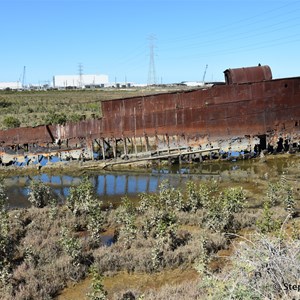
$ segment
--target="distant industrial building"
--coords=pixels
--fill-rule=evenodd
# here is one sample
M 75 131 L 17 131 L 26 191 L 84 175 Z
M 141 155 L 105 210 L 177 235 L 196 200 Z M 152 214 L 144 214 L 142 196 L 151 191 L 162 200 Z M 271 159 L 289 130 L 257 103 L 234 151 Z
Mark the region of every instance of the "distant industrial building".
M 0 90 L 10 89 L 15 90 L 22 89 L 22 83 L 18 81 L 16 82 L 0 82 Z
M 57 76 L 53 76 L 53 87 L 56 88 L 84 88 L 97 87 L 95 88 L 101 87 L 105 87 L 109 85 L 108 76 L 109 75 L 55 75 Z

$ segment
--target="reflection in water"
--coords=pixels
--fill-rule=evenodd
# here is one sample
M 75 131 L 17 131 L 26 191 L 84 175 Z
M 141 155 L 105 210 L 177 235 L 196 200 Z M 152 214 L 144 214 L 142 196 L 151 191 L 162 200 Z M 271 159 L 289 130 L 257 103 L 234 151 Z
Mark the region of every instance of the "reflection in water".
M 136 174 L 128 174 L 124 173 L 120 174 L 115 173 L 95 175 L 94 174 L 88 175 L 94 186 L 96 194 L 104 201 L 111 200 L 113 196 L 121 197 L 125 195 L 137 195 L 143 192 L 151 193 L 157 191 L 160 183 L 167 178 L 172 186 L 177 186 L 196 175 L 190 175 L 186 176 L 170 173 L 172 172 L 152 172 L 154 173 Z M 53 176 L 45 174 L 34 176 L 17 176 L 5 179 L 8 194 L 10 207 L 28 207 L 30 204 L 27 199 L 28 195 L 28 187 L 32 180 L 40 180 L 51 187 L 52 190 L 62 202 L 69 194 L 69 190 L 71 186 L 75 186 L 80 184 L 82 178 L 78 176 L 68 176 L 64 175 L 58 176 L 59 175 Z
M 102 174 L 98 175 L 90 175 L 89 177 L 93 184 L 94 185 L 96 194 L 104 201 L 113 196 L 134 195 L 144 192 L 154 192 L 158 189 L 159 183 L 166 177 L 162 174 L 139 174 L 135 175 L 127 174 Z M 62 176 L 51 176 L 46 174 L 42 174 L 37 176 L 17 176 L 5 179 L 8 194 L 10 207 L 26 207 L 30 205 L 27 199 L 28 195 L 28 187 L 32 180 L 40 180 L 51 187 L 52 191 L 63 201 L 69 194 L 69 190 L 71 186 L 75 186 L 80 184 L 82 177 L 60 175 Z
M 199 180 L 202 178 L 220 177 L 224 178 L 235 173 L 242 177 L 246 177 L 250 174 L 258 174 L 261 170 L 260 166 L 251 161 L 240 161 L 235 163 L 223 162 L 211 164 L 202 164 L 192 165 L 186 168 L 179 168 L 179 166 L 173 166 L 169 168 L 159 169 L 153 169 L 151 173 L 134 173 L 116 172 L 97 174 L 89 174 L 89 178 L 93 183 L 97 195 L 104 201 L 108 200 L 113 201 L 125 195 L 136 195 L 143 192 L 156 192 L 161 182 L 166 179 L 169 181 L 172 186 L 176 187 L 180 186 L 188 180 Z M 59 175 L 53 176 L 45 174 L 41 174 L 37 176 L 16 176 L 4 179 L 7 187 L 10 207 L 28 207 L 30 204 L 27 199 L 29 183 L 33 180 L 40 180 L 49 185 L 62 202 L 69 194 L 69 190 L 71 186 L 80 184 L 82 178 L 79 176 Z M 272 169 L 272 172 L 280 173 L 285 165 L 279 160 L 275 160 L 267 167 Z

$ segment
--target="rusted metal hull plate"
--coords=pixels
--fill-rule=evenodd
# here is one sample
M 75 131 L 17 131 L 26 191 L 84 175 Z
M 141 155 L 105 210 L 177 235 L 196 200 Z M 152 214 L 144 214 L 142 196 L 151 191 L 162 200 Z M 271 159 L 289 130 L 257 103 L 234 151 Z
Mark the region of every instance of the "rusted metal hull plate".
M 300 78 L 291 78 L 257 83 L 226 86 L 216 86 L 205 91 L 201 90 L 176 94 L 166 94 L 149 97 L 143 97 L 103 102 L 104 115 L 101 126 L 103 134 L 112 134 L 117 137 L 132 135 L 138 136 L 158 134 L 167 134 L 171 135 L 196 133 L 202 135 L 208 135 L 212 138 L 225 138 L 233 136 L 254 135 L 264 134 L 268 131 L 283 128 L 292 132 L 299 130 L 293 121 L 300 119 L 300 109 L 299 94 Z
M 113 138 L 153 136 L 157 135 L 207 137 L 212 141 L 220 139 L 229 139 L 234 137 L 253 136 L 272 133 L 277 135 L 286 134 L 297 137 L 299 133 L 300 123 L 300 77 L 243 84 L 216 86 L 211 88 L 180 92 L 113 100 L 102 102 L 103 119 L 86 120 L 76 123 L 70 123 L 63 126 L 42 126 L 31 128 L 19 128 L 0 131 L 0 142 L 2 147 L 15 145 L 51 143 L 55 140 Z

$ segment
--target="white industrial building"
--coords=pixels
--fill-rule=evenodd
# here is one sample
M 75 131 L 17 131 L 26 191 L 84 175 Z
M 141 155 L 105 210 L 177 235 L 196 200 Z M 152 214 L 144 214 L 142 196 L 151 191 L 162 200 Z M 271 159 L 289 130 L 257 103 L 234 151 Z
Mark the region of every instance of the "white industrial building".
M 10 89 L 15 90 L 22 89 L 22 83 L 18 81 L 16 82 L 0 82 L 0 90 Z
M 53 87 L 56 88 L 76 88 L 95 87 L 104 87 L 109 85 L 108 76 L 109 75 L 55 75 L 57 76 L 53 76 Z

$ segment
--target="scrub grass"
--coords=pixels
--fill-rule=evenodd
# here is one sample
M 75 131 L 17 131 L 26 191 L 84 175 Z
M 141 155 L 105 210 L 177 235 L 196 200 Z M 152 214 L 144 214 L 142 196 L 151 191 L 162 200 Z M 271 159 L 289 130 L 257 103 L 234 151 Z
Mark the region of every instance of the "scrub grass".
M 299 219 L 296 212 L 297 200 L 290 202 L 291 197 L 298 197 L 288 180 L 281 179 L 275 192 L 283 196 L 275 203 L 266 191 L 264 199 L 270 202 L 269 209 L 273 214 L 266 213 L 263 201 L 256 211 L 249 205 L 247 191 L 240 187 L 222 188 L 214 179 L 199 183 L 189 182 L 182 188 L 174 188 L 166 181 L 162 182 L 156 194 L 141 194 L 138 203 L 134 203 L 127 197 L 122 198 L 121 203 L 118 207 L 106 206 L 99 210 L 92 185 L 88 178 L 84 178 L 79 186 L 73 188 L 65 204 L 58 205 L 54 200 L 35 207 L 8 211 L 6 207 L 5 187 L 2 182 L 0 187 L 1 207 L 0 240 L 1 244 L 0 285 L 1 299 L 55 299 L 65 288 L 92 276 L 93 280 L 88 293 L 90 298 L 127 299 L 210 299 L 256 299 L 261 294 L 265 299 L 269 295 L 287 297 L 294 296 L 295 291 L 284 291 L 285 283 L 293 284 L 300 271 L 299 242 Z M 200 274 L 176 281 L 165 280 L 163 284 L 125 287 L 109 291 L 108 278 L 116 278 L 121 274 L 132 276 L 138 274 L 146 275 L 150 278 L 159 278 L 159 274 L 193 269 Z M 105 244 L 103 238 L 107 236 L 106 232 L 111 233 L 112 245 Z M 273 218 L 281 226 L 266 226 Z M 40 190 L 33 183 L 29 188 Z M 255 277 L 255 273 L 261 275 L 260 280 Z
M 45 125 L 53 113 L 62 112 L 65 116 L 67 121 L 77 121 L 84 119 L 98 118 L 102 116 L 101 105 L 101 101 L 158 93 L 170 91 L 170 89 L 156 88 L 158 89 L 148 88 L 112 89 L 106 88 L 107 89 L 87 90 L 63 90 L 29 91 L 0 91 L 0 130 L 8 128 L 4 118 L 13 117 L 19 120 L 21 127 Z

